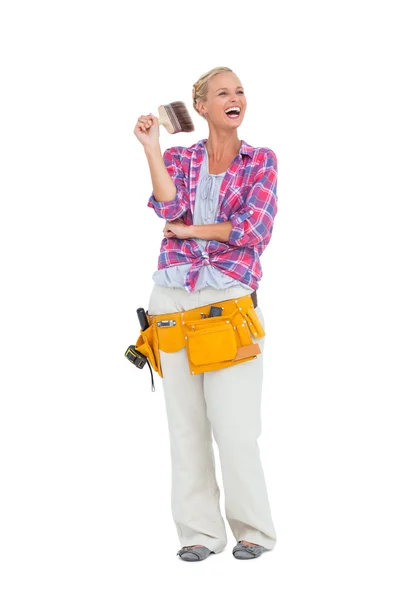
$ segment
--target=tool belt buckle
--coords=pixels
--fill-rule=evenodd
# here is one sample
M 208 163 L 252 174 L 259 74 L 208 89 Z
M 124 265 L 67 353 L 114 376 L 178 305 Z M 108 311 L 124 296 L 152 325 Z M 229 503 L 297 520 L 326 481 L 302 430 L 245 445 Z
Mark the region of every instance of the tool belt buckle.
M 174 320 L 162 320 L 160 321 L 156 321 L 157 327 L 171 327 L 176 325 L 176 321 Z

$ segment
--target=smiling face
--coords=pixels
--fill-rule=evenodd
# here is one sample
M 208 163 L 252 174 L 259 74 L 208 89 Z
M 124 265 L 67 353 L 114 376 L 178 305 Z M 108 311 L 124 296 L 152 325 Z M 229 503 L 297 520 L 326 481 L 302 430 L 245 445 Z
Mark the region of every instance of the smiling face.
M 211 122 L 215 127 L 225 129 L 233 129 L 239 127 L 243 120 L 247 105 L 247 103 L 243 88 L 239 79 L 234 73 L 228 72 L 215 75 L 208 80 L 208 92 L 206 101 L 198 103 L 198 107 L 209 123 Z M 237 111 L 228 116 L 226 113 L 227 109 L 234 107 L 240 109 L 239 115 L 235 115 Z

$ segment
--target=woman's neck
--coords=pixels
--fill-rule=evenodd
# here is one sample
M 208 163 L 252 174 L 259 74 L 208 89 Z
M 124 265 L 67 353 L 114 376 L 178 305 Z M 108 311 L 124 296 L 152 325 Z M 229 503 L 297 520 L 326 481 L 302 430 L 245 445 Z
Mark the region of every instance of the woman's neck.
M 210 132 L 209 136 L 206 143 L 206 147 L 209 158 L 213 160 L 214 163 L 218 163 L 230 156 L 236 156 L 239 152 L 241 145 L 241 140 L 238 139 L 237 132 L 235 131 L 224 136 L 219 134 L 217 135 Z

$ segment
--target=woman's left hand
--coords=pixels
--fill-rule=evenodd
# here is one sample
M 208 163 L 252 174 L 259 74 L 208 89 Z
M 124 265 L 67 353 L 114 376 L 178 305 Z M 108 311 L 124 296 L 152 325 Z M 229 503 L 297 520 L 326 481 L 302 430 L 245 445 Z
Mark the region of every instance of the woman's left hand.
M 164 236 L 168 238 L 174 237 L 180 239 L 187 239 L 193 237 L 191 230 L 191 226 L 184 224 L 181 219 L 177 219 L 166 223 L 163 230 Z

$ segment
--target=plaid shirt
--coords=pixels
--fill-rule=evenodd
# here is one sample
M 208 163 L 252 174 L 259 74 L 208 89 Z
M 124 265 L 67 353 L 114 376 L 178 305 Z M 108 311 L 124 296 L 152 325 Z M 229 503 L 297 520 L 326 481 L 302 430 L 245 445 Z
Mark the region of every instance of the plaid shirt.
M 233 226 L 227 242 L 208 240 L 204 252 L 194 239 L 162 238 L 158 263 L 158 270 L 172 266 L 187 263 L 192 265 L 186 277 L 185 288 L 188 292 L 194 291 L 201 267 L 210 264 L 218 268 L 224 273 L 256 290 L 262 275 L 260 256 L 269 242 L 272 234 L 274 218 L 277 212 L 277 157 L 271 149 L 264 147 L 254 148 L 242 140 L 240 150 L 227 171 L 220 188 L 219 205 L 215 223 L 219 223 L 230 220 Z M 168 148 L 163 155 L 164 163 L 177 189 L 175 200 L 164 202 L 156 201 L 153 192 L 146 206 L 153 208 L 157 215 L 168 222 L 180 218 L 186 225 L 192 225 L 197 184 L 202 161 L 204 157 L 206 138 L 187 148 L 180 146 Z

